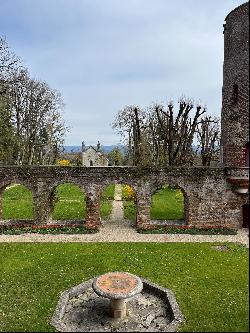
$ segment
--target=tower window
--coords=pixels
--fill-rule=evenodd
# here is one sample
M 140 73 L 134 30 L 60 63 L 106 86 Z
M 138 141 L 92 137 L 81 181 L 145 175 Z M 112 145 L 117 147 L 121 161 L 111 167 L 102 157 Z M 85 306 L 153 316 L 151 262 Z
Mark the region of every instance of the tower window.
M 234 84 L 233 87 L 232 100 L 234 104 L 238 102 L 238 94 L 239 92 L 238 89 L 239 91 L 238 86 L 237 84 Z

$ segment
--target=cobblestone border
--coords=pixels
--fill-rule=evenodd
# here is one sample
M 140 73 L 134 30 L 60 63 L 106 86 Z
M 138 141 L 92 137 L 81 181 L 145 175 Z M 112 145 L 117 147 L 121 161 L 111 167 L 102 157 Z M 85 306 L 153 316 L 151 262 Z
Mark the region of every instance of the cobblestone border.
M 175 332 L 177 328 L 180 324 L 184 322 L 185 318 L 180 309 L 173 292 L 170 289 L 164 288 L 141 277 L 140 278 L 143 284 L 143 288 L 158 296 L 166 301 L 166 305 L 171 314 L 171 318 L 172 320 L 167 329 L 166 332 Z M 67 304 L 70 299 L 83 293 L 88 288 L 92 287 L 93 281 L 97 278 L 93 278 L 61 293 L 60 297 L 58 302 L 54 313 L 51 319 L 50 324 L 56 328 L 60 332 L 67 332 L 68 330 L 67 325 L 62 323 L 62 318 L 64 317 L 65 311 Z

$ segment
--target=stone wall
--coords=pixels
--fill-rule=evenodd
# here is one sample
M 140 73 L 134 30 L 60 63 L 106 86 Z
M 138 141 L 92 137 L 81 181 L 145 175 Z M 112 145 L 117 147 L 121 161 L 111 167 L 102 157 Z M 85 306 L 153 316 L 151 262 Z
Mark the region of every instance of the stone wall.
M 185 197 L 185 225 L 204 227 L 211 226 L 220 226 L 238 228 L 242 225 L 242 214 L 241 209 L 242 205 L 248 202 L 248 194 L 240 194 L 235 192 L 231 184 L 227 181 L 228 177 L 248 177 L 248 168 L 217 168 L 193 167 L 188 168 L 170 167 L 158 169 L 154 168 L 124 167 L 94 167 L 90 168 L 78 167 L 38 166 L 27 167 L 9 166 L 2 166 L 0 170 L 0 220 L 1 218 L 1 204 L 2 194 L 7 185 L 14 183 L 24 184 L 32 191 L 34 202 L 34 224 L 44 224 L 51 223 L 52 203 L 53 194 L 57 186 L 66 182 L 78 185 L 86 194 L 86 220 L 81 222 L 88 228 L 100 228 L 101 224 L 100 211 L 101 194 L 105 187 L 111 184 L 128 184 L 136 191 L 136 228 L 145 228 L 150 227 L 150 210 L 151 198 L 155 191 L 165 185 L 178 187 L 182 189 Z M 19 221 L 1 221 L 1 223 L 17 224 Z

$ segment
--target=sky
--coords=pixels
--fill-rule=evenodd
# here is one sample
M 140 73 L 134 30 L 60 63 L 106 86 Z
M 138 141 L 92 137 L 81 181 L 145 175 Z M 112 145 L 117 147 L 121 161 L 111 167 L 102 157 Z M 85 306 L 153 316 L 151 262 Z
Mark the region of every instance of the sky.
M 222 98 L 221 94 L 223 77 L 223 29 L 224 19 L 230 11 L 246 1 L 238 0 L 62 0 L 0 0 L 0 35 L 5 37 L 12 51 L 22 59 L 23 63 L 29 70 L 31 77 L 47 82 L 52 88 L 61 92 L 65 105 L 62 116 L 70 130 L 66 137 L 65 145 L 81 145 L 82 140 L 87 145 L 95 145 L 99 139 L 102 145 L 111 145 L 120 143 L 120 137 L 111 126 L 119 110 L 128 105 L 137 105 L 145 108 L 156 102 L 165 104 L 173 99 L 176 109 L 181 95 L 206 105 L 208 115 L 220 117 Z

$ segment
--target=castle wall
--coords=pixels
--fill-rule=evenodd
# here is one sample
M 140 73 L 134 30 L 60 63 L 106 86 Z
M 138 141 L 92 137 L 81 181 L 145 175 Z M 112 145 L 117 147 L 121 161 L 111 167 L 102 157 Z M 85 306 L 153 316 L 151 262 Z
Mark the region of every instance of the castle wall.
M 136 227 L 146 229 L 151 226 L 150 211 L 151 197 L 156 190 L 164 185 L 174 186 L 182 189 L 186 197 L 185 212 L 185 225 L 203 227 L 224 227 L 239 228 L 242 224 L 242 217 L 241 206 L 248 202 L 248 194 L 239 194 L 235 192 L 232 186 L 227 180 L 231 176 L 248 177 L 248 168 L 237 169 L 229 168 L 210 168 L 204 167 L 186 168 L 174 167 L 160 168 L 116 167 L 63 167 L 53 166 L 43 167 L 8 166 L 0 168 L 0 208 L 3 191 L 8 184 L 19 183 L 27 186 L 33 194 L 35 209 L 35 217 L 32 224 L 46 224 L 51 222 L 52 203 L 51 199 L 56 186 L 65 183 L 71 183 L 79 186 L 86 194 L 86 206 L 87 210 L 86 219 L 81 223 L 88 228 L 97 229 L 101 227 L 100 209 L 101 193 L 108 184 L 127 184 L 133 187 L 136 193 L 136 204 L 137 208 Z M 21 221 L 2 221 L 1 224 L 16 224 Z

